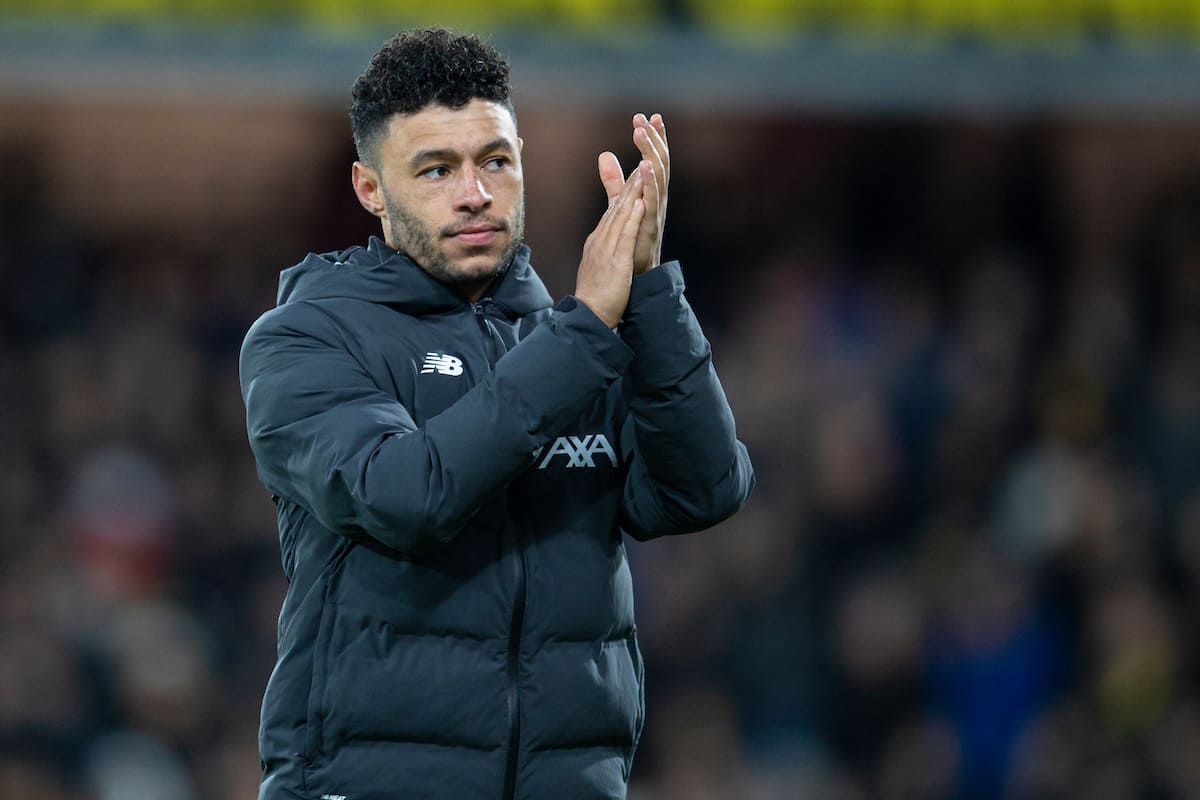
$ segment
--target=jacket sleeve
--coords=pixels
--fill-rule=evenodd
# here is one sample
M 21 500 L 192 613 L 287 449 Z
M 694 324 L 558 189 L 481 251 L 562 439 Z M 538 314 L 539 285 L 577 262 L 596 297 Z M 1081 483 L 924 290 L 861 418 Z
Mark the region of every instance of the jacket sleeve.
M 636 354 L 621 382 L 629 414 L 622 429 L 622 447 L 630 464 L 623 495 L 622 526 L 637 539 L 699 530 L 713 525 L 741 509 L 756 482 L 747 449 L 736 439 L 734 417 L 711 361 L 711 349 L 683 293 L 685 287 L 678 262 L 668 262 L 634 279 L 630 302 L 620 329 L 623 339 Z
M 450 407 L 418 426 L 407 409 L 390 394 L 381 390 L 344 344 L 340 328 L 318 306 L 301 302 L 270 311 L 251 328 L 242 347 L 240 369 L 249 438 L 262 481 L 270 490 L 307 508 L 323 526 L 343 534 L 364 533 L 399 553 L 415 552 L 449 542 L 479 508 L 529 464 L 532 451 L 548 442 L 618 378 L 633 355 L 592 312 L 572 299 L 498 361 L 494 369 Z

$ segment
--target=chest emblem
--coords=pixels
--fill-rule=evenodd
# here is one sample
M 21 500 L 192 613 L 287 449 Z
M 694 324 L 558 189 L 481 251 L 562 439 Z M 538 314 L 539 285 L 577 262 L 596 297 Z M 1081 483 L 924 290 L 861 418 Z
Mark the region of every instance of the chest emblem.
M 454 355 L 431 352 L 426 354 L 420 374 L 430 374 L 435 372 L 439 374 L 451 376 L 459 376 L 463 374 L 463 361 Z
M 617 456 L 606 436 L 601 433 L 581 436 L 558 436 L 548 449 L 544 446 L 534 451 L 534 457 L 538 462 L 538 469 L 542 470 L 548 467 L 556 456 L 564 456 L 566 460 L 565 467 L 570 468 L 593 468 L 598 466 L 595 460 L 596 455 L 605 455 L 613 467 L 617 466 Z

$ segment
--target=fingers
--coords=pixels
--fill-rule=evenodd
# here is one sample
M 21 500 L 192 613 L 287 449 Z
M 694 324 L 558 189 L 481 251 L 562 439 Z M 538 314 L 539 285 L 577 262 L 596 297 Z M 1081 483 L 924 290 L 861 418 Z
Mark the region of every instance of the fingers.
M 662 197 L 656 170 L 650 162 L 644 161 L 639 164 L 638 170 L 643 180 L 644 188 L 642 194 L 645 204 L 645 216 L 647 220 L 647 233 L 652 237 L 657 235 L 659 224 L 658 214 Z
M 661 115 L 656 113 L 649 118 L 640 113 L 633 117 L 634 133 L 634 141 L 644 159 L 650 162 L 653 175 L 645 175 L 647 179 L 653 177 L 660 198 L 665 196 L 669 175 L 669 156 L 665 136 L 665 124 Z M 598 172 L 610 206 L 617 200 L 627 183 L 617 156 L 608 150 L 598 156 Z M 659 203 L 655 203 L 652 212 L 656 214 Z
M 599 177 L 607 195 L 610 207 L 619 196 L 625 184 L 624 176 L 618 159 L 612 152 L 606 151 L 599 155 L 598 162 Z
M 645 157 L 665 162 L 668 156 L 665 133 L 661 129 L 661 116 L 655 113 L 654 117 L 660 124 L 656 127 L 642 112 L 633 116 L 634 137 L 639 149 Z
M 646 205 L 643 195 L 645 186 L 644 169 L 646 162 L 641 162 L 638 168 L 633 171 L 619 196 L 605 213 L 596 231 L 597 245 L 600 251 L 612 254 L 613 263 L 632 270 L 635 247 L 639 237 L 639 228 L 645 213 Z
M 666 138 L 665 127 L 665 122 L 661 114 L 655 113 L 650 117 L 650 122 L 661 136 L 665 142 Z
M 670 159 L 665 132 L 665 122 L 660 114 L 654 114 L 648 120 L 644 114 L 639 113 L 633 117 L 634 133 L 634 142 L 645 159 L 650 161 L 654 167 L 660 188 L 660 193 L 664 194 L 669 180 Z
M 623 185 L 619 194 L 602 216 L 599 224 L 594 232 L 598 245 L 608 252 L 612 252 L 629 214 L 634 200 L 639 199 L 643 189 L 644 181 L 641 169 L 637 169 Z
M 603 214 L 596 228 L 584 243 L 583 254 L 577 276 L 575 296 L 610 328 L 618 324 L 627 305 L 634 268 L 633 257 L 645 206 L 642 196 L 644 185 L 643 169 L 640 164 L 623 186 L 615 199 Z
M 623 264 L 627 262 L 632 266 L 632 261 L 638 237 L 639 228 L 646 210 L 646 204 L 642 197 L 636 197 L 629 205 L 629 210 L 616 244 L 615 257 Z
M 647 127 L 640 127 L 635 129 L 633 138 L 643 158 L 653 166 L 656 176 L 661 177 L 665 175 L 665 165 L 662 156 L 658 150 Z
M 615 255 L 614 246 L 626 244 L 623 232 L 634 214 L 633 201 L 639 200 L 633 248 L 630 252 L 635 275 L 657 266 L 661 252 L 661 240 L 665 217 L 670 167 L 669 149 L 667 145 L 664 120 L 661 114 L 647 115 L 640 113 L 632 116 L 633 140 L 643 160 L 625 180 L 617 156 L 607 150 L 598 157 L 598 171 L 609 202 L 608 210 L 589 239 L 594 239 L 595 246 Z
M 630 201 L 641 194 L 644 181 L 641 169 L 635 169 L 628 180 L 622 179 L 622 184 L 619 192 L 604 215 L 611 217 L 618 215 L 624 211 L 627 212 L 627 207 Z
M 641 199 L 645 182 L 641 168 L 634 170 L 629 179 L 625 183 L 622 191 L 611 210 L 612 223 L 610 223 L 611 229 L 615 231 L 617 236 L 620 236 L 635 203 Z

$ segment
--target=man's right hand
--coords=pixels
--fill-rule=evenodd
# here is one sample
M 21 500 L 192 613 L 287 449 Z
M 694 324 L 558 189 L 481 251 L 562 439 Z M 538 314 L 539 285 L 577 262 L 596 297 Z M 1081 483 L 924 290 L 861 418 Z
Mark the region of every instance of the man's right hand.
M 586 239 L 577 276 L 575 299 L 586 306 L 610 328 L 615 328 L 623 315 L 628 301 L 633 271 L 633 257 L 639 226 L 645 211 L 645 202 L 642 195 L 643 178 L 638 168 L 626 183 L 621 193 L 605 212 L 594 231 Z

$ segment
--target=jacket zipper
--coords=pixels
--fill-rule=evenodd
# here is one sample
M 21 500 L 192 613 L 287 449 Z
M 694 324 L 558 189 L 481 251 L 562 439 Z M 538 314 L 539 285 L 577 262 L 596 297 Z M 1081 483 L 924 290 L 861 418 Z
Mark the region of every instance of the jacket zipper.
M 504 800 L 513 800 L 515 794 L 520 742 L 520 712 L 519 661 L 521 636 L 526 599 L 526 587 L 524 542 L 519 526 L 514 526 L 515 536 L 515 547 L 512 553 L 515 592 L 508 655 L 508 688 L 507 703 L 510 722 L 508 750 L 505 777 Z
M 526 602 L 526 573 L 524 537 L 521 528 L 513 524 L 514 546 L 510 551 L 510 559 L 514 584 L 514 597 L 507 657 L 507 711 L 510 723 L 503 795 L 504 800 L 513 800 L 515 794 L 520 742 L 520 649 L 523 620 Z M 487 341 L 490 366 L 494 367 L 496 360 L 495 338 L 487 323 L 485 316 L 485 305 L 489 300 L 485 299 L 471 305 L 475 319 Z
M 491 302 L 489 298 L 484 298 L 478 302 L 471 304 L 472 312 L 484 338 L 487 348 L 487 354 L 490 367 L 494 368 L 499 357 L 496 345 L 495 336 L 486 319 L 486 304 Z

